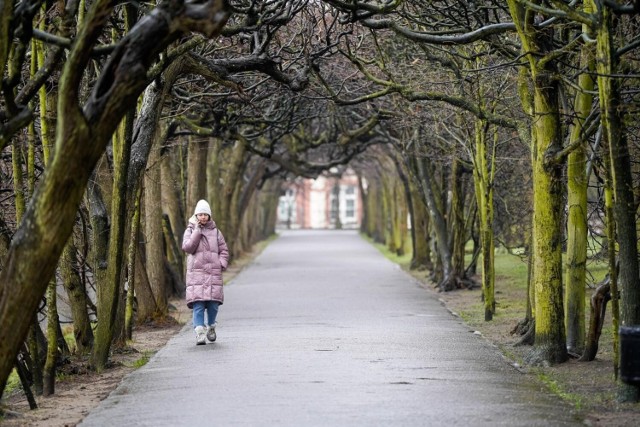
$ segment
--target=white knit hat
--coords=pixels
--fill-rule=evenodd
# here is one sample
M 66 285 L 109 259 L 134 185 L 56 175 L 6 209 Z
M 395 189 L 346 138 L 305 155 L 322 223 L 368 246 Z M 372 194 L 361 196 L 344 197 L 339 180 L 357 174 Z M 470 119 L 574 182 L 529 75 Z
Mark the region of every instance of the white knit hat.
M 203 213 L 208 214 L 211 218 L 212 214 L 210 206 L 206 200 L 199 200 L 197 203 L 194 213 L 194 215 L 195 215 Z

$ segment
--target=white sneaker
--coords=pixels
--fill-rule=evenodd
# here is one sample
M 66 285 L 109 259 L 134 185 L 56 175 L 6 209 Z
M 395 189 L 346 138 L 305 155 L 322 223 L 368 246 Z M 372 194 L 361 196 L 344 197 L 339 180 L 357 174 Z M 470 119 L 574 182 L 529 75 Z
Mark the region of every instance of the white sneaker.
M 209 326 L 208 327 L 206 335 L 206 336 L 209 341 L 212 342 L 216 341 L 216 337 L 217 339 L 215 328 L 216 324 L 214 324 Z
M 206 344 L 205 337 L 205 327 L 203 326 L 198 326 L 195 328 L 196 340 L 196 345 L 202 345 Z

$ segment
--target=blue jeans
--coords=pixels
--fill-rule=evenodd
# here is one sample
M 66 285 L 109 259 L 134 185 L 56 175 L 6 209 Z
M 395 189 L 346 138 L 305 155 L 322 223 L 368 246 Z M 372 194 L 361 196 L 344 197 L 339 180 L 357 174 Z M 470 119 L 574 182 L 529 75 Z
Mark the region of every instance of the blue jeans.
M 220 303 L 216 301 L 197 301 L 193 303 L 193 324 L 194 328 L 198 326 L 205 326 L 205 322 L 204 319 L 206 310 L 207 314 L 208 325 L 214 325 L 217 316 L 218 310 Z

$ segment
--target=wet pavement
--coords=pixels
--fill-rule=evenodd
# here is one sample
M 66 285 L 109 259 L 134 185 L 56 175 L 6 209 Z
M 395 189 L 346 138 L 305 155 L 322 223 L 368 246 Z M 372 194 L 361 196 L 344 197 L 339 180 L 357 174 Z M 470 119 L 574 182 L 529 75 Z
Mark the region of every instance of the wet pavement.
M 354 231 L 285 231 L 225 288 L 225 303 L 219 310 L 218 342 L 198 347 L 189 324 L 144 366 L 127 377 L 80 425 L 85 426 L 494 426 L 565 426 L 583 425 L 568 406 L 536 384 L 531 377 L 513 368 L 488 341 L 477 335 L 443 307 L 435 295 L 389 261 Z

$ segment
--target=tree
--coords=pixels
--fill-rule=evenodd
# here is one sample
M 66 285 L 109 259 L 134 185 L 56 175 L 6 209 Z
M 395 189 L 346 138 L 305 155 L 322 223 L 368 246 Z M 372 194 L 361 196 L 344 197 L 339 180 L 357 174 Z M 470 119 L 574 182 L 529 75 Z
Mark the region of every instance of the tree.
M 619 247 L 618 260 L 620 268 L 618 276 L 621 306 L 620 319 L 622 325 L 636 325 L 640 323 L 640 290 L 637 285 L 640 272 L 638 261 L 636 210 L 631 172 L 629 150 L 623 128 L 619 106 L 621 101 L 620 94 L 620 83 L 615 77 L 617 65 L 613 32 L 613 17 L 608 7 L 594 8 L 598 16 L 596 30 L 597 50 L 596 67 L 603 134 L 609 150 L 609 168 L 611 175 L 614 200 L 614 217 L 616 225 L 616 235 Z M 619 398 L 623 401 L 638 401 L 640 397 L 640 386 L 619 383 Z M 618 287 L 614 282 L 611 287 Z

